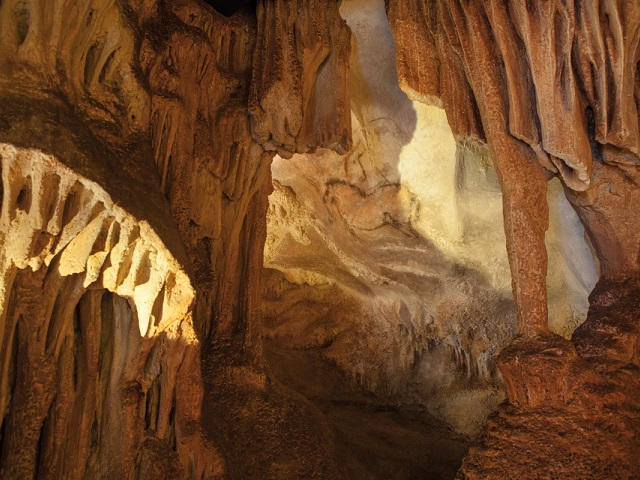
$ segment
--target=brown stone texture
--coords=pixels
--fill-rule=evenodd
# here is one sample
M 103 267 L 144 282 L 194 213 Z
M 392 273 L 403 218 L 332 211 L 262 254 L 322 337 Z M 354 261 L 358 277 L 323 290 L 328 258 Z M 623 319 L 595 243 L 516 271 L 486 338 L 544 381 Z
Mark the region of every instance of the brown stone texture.
M 639 53 L 635 33 L 640 23 L 638 9 L 634 2 L 469 2 L 391 2 L 387 4 L 390 22 L 397 35 L 399 82 L 411 91 L 420 89 L 427 96 L 440 95 L 455 134 L 487 141 L 503 187 L 505 224 L 516 302 L 518 306 L 522 332 L 544 330 L 546 313 L 544 290 L 540 288 L 546 266 L 543 238 L 547 220 L 543 197 L 545 175 L 540 167 L 561 176 L 566 185 L 579 199 L 575 204 L 592 206 L 597 195 L 597 210 L 610 209 L 609 215 L 580 213 L 583 219 L 589 214 L 593 219 L 586 225 L 601 253 L 607 240 L 594 233 L 606 227 L 595 226 L 604 215 L 613 219 L 624 215 L 623 209 L 613 207 L 620 195 L 633 196 L 633 174 L 612 173 L 607 165 L 619 165 L 625 172 L 638 163 L 638 107 L 636 68 Z M 638 230 L 616 242 L 623 251 L 614 253 L 610 247 L 603 261 L 605 268 L 618 256 L 626 257 L 617 261 L 619 269 L 637 269 Z M 415 55 L 419 50 L 409 46 L 419 38 L 423 39 L 422 49 L 439 54 Z M 601 192 L 603 185 L 615 185 L 623 193 L 611 195 Z M 429 68 L 423 64 L 427 58 L 434 58 Z M 411 63 L 411 53 L 420 58 Z M 438 79 L 429 71 L 440 71 Z M 414 31 L 428 31 L 416 37 Z M 526 239 L 527 247 L 523 246 L 519 238 Z M 627 225 L 634 220 L 626 219 L 621 224 Z
M 480 447 L 471 450 L 459 474 L 459 478 L 635 478 L 639 477 L 638 372 L 632 347 L 637 341 L 637 284 L 640 231 L 637 219 L 639 162 L 638 79 L 640 5 L 629 1 L 494 1 L 462 2 L 445 0 L 430 2 L 390 0 L 386 5 L 399 52 L 397 67 L 401 85 L 421 98 L 440 97 L 456 136 L 486 141 L 502 185 L 506 236 L 521 337 L 503 351 L 498 362 L 510 400 L 491 421 Z M 582 221 L 600 265 L 600 283 L 592 295 L 589 317 L 570 341 L 548 334 L 545 289 L 547 258 L 544 241 L 548 213 L 544 195 L 546 179 L 552 173 L 562 178 L 567 196 Z
M 344 154 L 324 149 L 294 155 L 290 158 L 275 157 L 272 163 L 273 191 L 270 195 L 264 261 L 269 270 L 264 276 L 264 336 L 270 344 L 277 346 L 278 356 L 267 355 L 267 363 L 277 371 L 283 371 L 281 363 L 320 358 L 335 368 L 316 373 L 321 379 L 338 370 L 348 381 L 350 390 L 361 391 L 361 395 L 298 389 L 339 409 L 347 397 L 358 403 L 367 394 L 367 402 L 385 408 L 418 408 L 466 435 L 474 435 L 505 396 L 495 362 L 497 354 L 515 336 L 515 319 L 501 217 L 500 189 L 485 148 L 457 149 L 444 112 L 436 107 L 424 107 L 409 100 L 397 84 L 393 38 L 382 0 L 351 0 L 340 5 L 340 13 L 352 30 L 349 85 L 353 148 Z M 563 297 L 570 287 L 562 284 Z
M 269 150 L 277 150 L 286 157 L 292 152 L 309 152 L 320 146 L 345 153 L 351 147 L 351 136 L 347 65 L 350 48 L 350 30 L 337 11 L 339 3 L 334 0 L 260 0 L 257 5 L 258 17 L 256 51 L 253 62 L 253 79 L 249 100 L 252 130 L 258 141 Z
M 319 2 L 298 19 L 291 15 L 305 3 L 292 1 L 271 2 L 224 17 L 201 1 L 5 1 L 0 2 L 0 155 L 2 163 L 0 334 L 0 478 L 330 478 L 337 475 L 325 427 L 311 406 L 267 378 L 262 365 L 260 330 L 260 282 L 271 159 L 276 150 L 285 153 L 325 146 L 346 150 L 350 141 L 350 121 L 345 90 L 333 86 L 346 83 L 349 33 L 333 2 Z
M 489 420 L 485 433 L 469 452 L 458 473 L 460 479 L 640 479 L 640 334 L 638 323 L 640 288 L 640 79 L 640 5 L 634 0 L 387 0 L 387 15 L 397 50 L 383 43 L 377 68 L 375 35 L 365 25 L 384 20 L 382 0 L 257 0 L 226 17 L 201 0 L 0 0 L 0 479 L 238 479 L 439 478 L 453 476 L 470 441 L 424 411 L 426 390 L 441 403 L 450 393 L 465 396 L 441 416 L 474 433 L 506 392 L 507 400 Z M 444 108 L 451 130 L 441 128 L 442 149 L 457 156 L 456 186 L 442 187 L 438 197 L 463 190 L 465 174 L 500 188 L 514 304 L 497 289 L 496 269 L 476 269 L 459 250 L 442 248 L 456 234 L 454 218 L 428 240 L 416 226 L 434 227 L 405 182 L 420 173 L 404 147 L 428 144 L 414 141 L 419 120 L 437 127 L 444 123 L 441 109 L 415 108 L 397 87 L 396 79 L 411 99 Z M 567 339 L 550 332 L 547 295 L 549 227 L 555 206 L 547 203 L 556 176 L 583 226 L 599 266 L 599 284 L 591 295 L 588 319 Z M 430 207 L 463 216 L 466 198 L 456 210 L 445 202 Z M 266 246 L 266 262 L 282 271 L 263 278 Z M 577 321 L 560 322 L 567 337 Z M 397 74 L 384 60 L 395 55 Z
M 504 375 L 511 404 L 500 409 L 488 422 L 487 431 L 478 445 L 470 450 L 458 475 L 459 479 L 499 479 L 515 477 L 526 479 L 550 478 L 559 479 L 634 479 L 640 477 L 640 464 L 638 432 L 640 428 L 640 372 L 637 347 L 640 332 L 637 321 L 639 290 L 638 280 L 614 284 L 606 281 L 599 282 L 591 297 L 591 309 L 585 323 L 576 330 L 571 341 L 558 337 L 516 341 L 502 353 L 500 367 Z

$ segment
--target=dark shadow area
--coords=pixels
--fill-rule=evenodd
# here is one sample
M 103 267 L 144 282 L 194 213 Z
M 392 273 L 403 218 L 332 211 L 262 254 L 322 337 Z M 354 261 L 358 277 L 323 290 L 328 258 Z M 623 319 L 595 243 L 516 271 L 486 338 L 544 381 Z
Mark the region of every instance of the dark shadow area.
M 284 348 L 273 340 L 265 340 L 264 353 L 273 379 L 286 385 L 306 398 L 323 413 L 333 435 L 337 462 L 345 479 L 445 480 L 454 478 L 469 445 L 469 440 L 455 432 L 442 421 L 435 418 L 420 408 L 399 408 L 382 405 L 374 396 L 355 389 L 340 369 L 323 357 L 322 352 L 314 349 L 298 350 Z
M 222 14 L 228 17 L 232 15 L 239 10 L 245 8 L 250 7 L 255 11 L 256 1 L 254 0 L 203 0 L 210 5 Z

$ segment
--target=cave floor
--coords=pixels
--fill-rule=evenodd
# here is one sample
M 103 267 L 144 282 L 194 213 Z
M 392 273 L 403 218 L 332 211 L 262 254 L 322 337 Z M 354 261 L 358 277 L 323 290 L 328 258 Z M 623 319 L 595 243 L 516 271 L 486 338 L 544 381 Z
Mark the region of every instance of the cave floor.
M 272 377 L 279 382 L 307 398 L 325 416 L 334 437 L 337 461 L 346 479 L 371 480 L 444 480 L 453 479 L 469 447 L 470 440 L 456 433 L 444 423 L 418 409 L 387 407 L 374 398 L 356 390 L 337 367 L 323 357 L 320 349 L 294 350 L 280 347 L 274 340 L 265 340 L 264 351 Z

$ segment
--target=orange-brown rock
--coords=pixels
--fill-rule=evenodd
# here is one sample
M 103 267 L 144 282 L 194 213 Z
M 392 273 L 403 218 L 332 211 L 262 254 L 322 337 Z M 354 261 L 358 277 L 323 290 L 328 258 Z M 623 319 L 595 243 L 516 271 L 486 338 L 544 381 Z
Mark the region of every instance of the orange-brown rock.
M 3 420 L 1 473 L 3 478 L 108 478 L 132 475 L 138 465 L 158 448 L 172 452 L 162 470 L 184 472 L 191 461 L 193 471 L 210 474 L 220 469 L 220 456 L 210 447 L 198 426 L 203 392 L 199 377 L 199 347 L 190 309 L 195 293 L 189 275 L 185 253 L 171 218 L 153 213 L 167 205 L 152 183 L 135 179 L 151 158 L 140 155 L 138 165 L 126 167 L 127 157 L 110 150 L 60 105 L 5 98 L 3 114 L 9 126 L 1 130 L 0 156 L 2 160 L 2 304 L 0 410 Z M 120 168 L 115 173 L 105 170 L 105 159 Z
M 259 0 L 257 7 L 258 26 L 256 48 L 253 62 L 253 79 L 249 100 L 252 128 L 256 140 L 268 150 L 276 150 L 286 157 L 292 153 L 313 151 L 318 147 L 328 148 L 344 153 L 351 147 L 350 108 L 348 90 L 348 61 L 350 49 L 350 31 L 338 12 L 339 3 L 334 0 Z
M 511 406 L 504 406 L 490 424 L 481 448 L 472 451 L 463 465 L 459 478 L 637 478 L 638 472 L 638 376 L 633 353 L 637 333 L 630 316 L 637 308 L 638 291 L 623 283 L 637 278 L 640 245 L 639 224 L 632 212 L 640 205 L 638 196 L 639 82 L 637 67 L 640 53 L 636 34 L 640 25 L 640 7 L 636 2 L 494 1 L 462 2 L 451 0 L 399 2 L 387 1 L 387 11 L 396 36 L 399 80 L 409 93 L 428 102 L 439 96 L 456 135 L 486 142 L 502 185 L 506 236 L 521 337 L 502 352 L 499 362 Z M 573 343 L 547 333 L 546 275 L 547 257 L 544 240 L 547 227 L 546 180 L 552 173 L 562 178 L 566 194 L 581 219 L 600 264 L 601 283 L 594 294 L 588 320 L 576 333 Z M 598 307 L 602 298 L 612 298 L 606 309 Z
M 622 283 L 600 281 L 591 297 L 592 307 L 584 324 L 576 330 L 571 342 L 557 337 L 517 341 L 501 354 L 501 369 L 504 373 L 511 405 L 502 407 L 489 421 L 487 430 L 479 445 L 471 449 L 458 475 L 460 479 L 500 479 L 512 477 L 527 479 L 549 478 L 560 479 L 592 478 L 597 479 L 635 479 L 640 475 L 640 442 L 637 435 L 640 430 L 640 370 L 637 348 L 640 333 L 637 323 L 640 295 L 638 280 L 628 280 Z
M 503 187 L 505 226 L 521 332 L 527 334 L 545 330 L 546 314 L 544 283 L 546 257 L 543 239 L 547 224 L 544 193 L 545 175 L 540 168 L 560 175 L 577 203 L 599 211 L 598 217 L 625 217 L 624 209 L 614 207 L 621 195 L 631 202 L 634 188 L 604 166 L 612 164 L 635 173 L 638 163 L 638 81 L 636 67 L 639 53 L 634 34 L 640 24 L 640 12 L 633 2 L 514 2 L 489 1 L 462 3 L 454 1 L 420 2 L 388 2 L 388 12 L 398 48 L 398 72 L 401 85 L 425 97 L 441 96 L 455 134 L 487 141 Z M 593 214 L 582 211 L 581 215 L 591 233 L 605 268 L 610 262 L 624 263 L 618 269 L 635 268 L 639 235 L 630 232 L 617 242 L 625 253 L 620 254 L 605 246 L 606 239 L 592 232 L 603 229 Z M 603 191 L 611 183 L 619 193 L 608 194 Z M 422 46 L 414 47 L 419 38 Z
M 251 9 L 242 9 L 228 19 L 198 0 L 128 2 L 7 0 L 0 3 L 0 153 L 3 177 L 0 255 L 3 281 L 0 291 L 0 476 L 10 478 L 329 478 L 335 470 L 322 422 L 307 404 L 269 380 L 262 368 L 260 328 L 260 278 L 272 150 L 313 149 L 320 145 L 348 149 L 350 132 L 348 110 L 336 121 L 347 94 L 331 85 L 346 81 L 349 32 L 330 1 L 308 11 L 303 22 L 293 22 L 287 35 L 299 34 L 294 56 L 273 64 L 277 51 L 292 45 L 269 43 L 281 28 L 259 8 L 257 17 Z M 268 92 L 276 70 L 300 72 L 294 79 L 305 83 L 304 96 L 293 88 L 278 92 L 275 104 Z M 261 102 L 264 118 L 281 118 L 291 129 L 295 142 L 281 140 L 277 124 L 256 123 L 252 132 L 250 117 L 255 99 Z M 284 1 L 270 11 L 274 18 L 290 16 L 297 2 Z M 283 111 L 287 104 L 296 105 L 297 124 Z M 269 144 L 262 135 L 279 139 Z
M 389 31 L 376 44 L 371 25 L 386 29 L 381 1 L 288 0 L 228 2 L 193 0 L 0 0 L 0 478 L 322 479 L 453 474 L 469 442 L 423 412 L 379 412 L 382 397 L 429 407 L 422 394 L 431 389 L 452 422 L 474 432 L 506 391 L 509 403 L 500 407 L 459 471 L 459 478 L 640 478 L 640 343 L 637 316 L 640 293 L 640 138 L 639 117 L 640 7 L 634 0 L 407 0 L 387 0 L 387 14 L 396 38 L 398 82 L 413 99 L 444 107 L 453 133 L 441 128 L 442 149 L 455 158 L 452 184 L 413 195 L 421 171 L 407 157 L 418 127 L 444 125 L 443 111 L 417 109 L 397 88 Z M 582 222 L 599 265 L 600 282 L 592 295 L 589 318 L 568 340 L 549 333 L 547 295 L 547 247 L 564 238 L 548 225 L 554 217 L 547 181 L 559 176 L 567 198 Z M 456 258 L 469 238 L 455 215 L 469 212 L 444 204 L 461 198 L 470 151 L 486 160 L 487 143 L 502 194 L 505 234 L 520 336 L 497 357 L 505 388 L 494 368 L 496 352 L 513 338 L 512 303 L 495 286 L 504 261 L 489 247 L 495 267 L 474 269 Z M 266 260 L 285 272 L 262 281 L 268 215 L 279 231 L 270 233 Z M 422 445 L 442 445 L 443 451 L 416 460 Z M 461 390 L 470 395 L 445 408 L 441 399 Z M 575 274 L 583 299 L 593 283 Z M 483 409 L 470 421 L 464 412 L 480 404 Z M 494 170 L 480 164 L 486 186 Z M 552 247 L 548 258 L 585 258 L 557 254 Z M 262 322 L 263 302 L 269 315 L 266 328 Z M 444 178 L 432 164 L 428 176 Z M 432 241 L 417 232 L 433 229 Z M 414 388 L 413 379 L 433 380 Z

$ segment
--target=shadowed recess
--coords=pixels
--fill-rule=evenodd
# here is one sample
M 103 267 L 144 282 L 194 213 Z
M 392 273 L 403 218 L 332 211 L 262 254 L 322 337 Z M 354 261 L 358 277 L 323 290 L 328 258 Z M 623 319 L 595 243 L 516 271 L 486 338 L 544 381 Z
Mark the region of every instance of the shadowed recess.
M 229 16 L 233 15 L 236 11 L 240 10 L 246 7 L 250 7 L 255 10 L 256 0 L 206 0 L 204 1 L 210 5 L 225 16 Z

